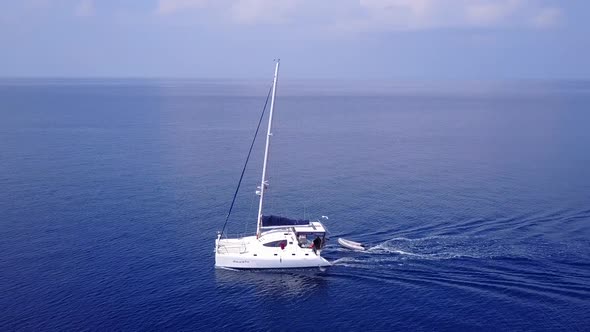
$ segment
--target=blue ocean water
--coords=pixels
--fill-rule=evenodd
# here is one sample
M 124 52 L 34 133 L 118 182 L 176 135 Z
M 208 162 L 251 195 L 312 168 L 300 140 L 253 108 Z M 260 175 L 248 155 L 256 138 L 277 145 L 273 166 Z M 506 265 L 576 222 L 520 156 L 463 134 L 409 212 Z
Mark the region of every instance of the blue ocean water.
M 590 82 L 370 82 L 309 82 L 281 80 L 279 87 L 270 168 L 270 187 L 266 212 L 293 217 L 317 218 L 325 214 L 331 240 L 324 254 L 335 265 L 327 270 L 259 271 L 214 270 L 214 239 L 225 218 L 270 82 L 183 80 L 129 80 L 4 79 L 0 83 L 0 330 L 311 330 L 505 330 L 587 331 L 590 321 Z M 263 141 L 259 138 L 227 230 L 232 234 L 253 232 Z M 338 248 L 336 238 L 343 237 L 367 243 L 371 248 L 362 254 Z

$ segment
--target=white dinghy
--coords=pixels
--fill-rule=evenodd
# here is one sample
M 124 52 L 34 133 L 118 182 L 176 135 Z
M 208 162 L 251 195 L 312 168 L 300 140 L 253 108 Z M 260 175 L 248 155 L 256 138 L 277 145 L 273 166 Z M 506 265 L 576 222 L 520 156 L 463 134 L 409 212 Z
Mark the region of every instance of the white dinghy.
M 279 67 L 279 63 L 277 59 L 272 89 L 272 94 L 265 148 L 261 183 L 256 193 L 260 196 L 258 213 L 256 235 L 232 238 L 223 237 L 225 228 L 218 234 L 215 244 L 215 266 L 221 268 L 254 269 L 293 268 L 326 267 L 332 264 L 320 255 L 324 246 L 326 230 L 319 220 L 315 221 L 291 219 L 277 216 L 263 216 L 263 203 L 265 191 L 268 187 L 267 168 L 270 142 L 272 135 L 272 124 Z M 229 211 L 226 220 L 227 224 L 250 154 L 249 153 Z M 264 114 L 264 110 L 260 119 L 259 126 Z M 253 141 L 249 151 L 252 152 Z
M 349 240 L 343 238 L 339 238 L 338 241 L 339 244 L 343 247 L 353 250 L 362 251 L 366 250 L 366 247 L 362 244 L 361 243 Z

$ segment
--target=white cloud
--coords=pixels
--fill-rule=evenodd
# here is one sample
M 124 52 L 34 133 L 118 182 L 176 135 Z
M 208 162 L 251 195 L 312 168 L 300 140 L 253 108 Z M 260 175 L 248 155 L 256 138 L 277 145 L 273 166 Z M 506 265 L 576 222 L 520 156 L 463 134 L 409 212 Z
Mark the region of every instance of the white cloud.
M 541 28 L 548 28 L 553 27 L 559 24 L 562 19 L 563 15 L 562 11 L 558 8 L 544 8 L 539 11 L 537 15 L 532 18 L 531 22 L 534 27 Z
M 437 12 L 439 5 L 436 1 L 430 0 L 359 0 L 360 9 L 366 10 L 368 15 L 363 19 L 365 22 L 361 24 L 367 27 L 388 27 L 408 29 L 424 27 L 430 26 L 435 21 L 441 20 Z
M 163 15 L 170 14 L 189 9 L 204 8 L 209 2 L 209 0 L 159 0 L 156 12 Z
M 509 27 L 532 28 L 551 28 L 563 22 L 567 16 L 558 5 L 547 6 L 548 0 L 157 0 L 151 12 L 163 17 L 168 22 L 177 23 L 179 18 L 175 14 L 190 13 L 181 20 L 187 24 L 241 25 L 271 24 L 288 24 L 307 30 L 318 29 L 347 32 L 373 30 L 418 30 L 448 28 L 486 28 Z M 59 12 L 68 12 L 78 16 L 89 16 L 95 13 L 96 0 L 22 0 L 13 2 L 6 2 L 4 13 L 0 9 L 0 17 L 8 17 L 10 11 L 27 15 L 32 12 L 49 11 L 58 16 Z M 114 8 L 122 6 L 114 2 L 104 8 L 116 13 Z M 137 12 L 138 16 L 145 16 L 146 12 Z
M 557 25 L 565 20 L 565 13 L 557 6 L 546 6 L 546 0 L 157 0 L 153 13 L 169 17 L 168 21 L 173 22 L 177 21 L 176 14 L 193 13 L 184 17 L 188 25 L 193 23 L 223 25 L 288 24 L 309 30 L 313 29 L 336 30 L 344 32 L 375 30 L 418 30 L 448 28 L 494 28 L 498 27 L 549 28 Z M 29 10 L 52 7 L 58 9 L 70 8 L 76 16 L 89 16 L 95 14 L 96 0 L 22 0 L 25 8 Z
M 263 23 L 281 23 L 286 21 L 290 14 L 294 13 L 298 7 L 304 5 L 304 1 L 298 0 L 237 0 L 232 2 L 231 11 L 232 18 L 235 22 L 248 24 Z
M 366 10 L 368 14 L 364 19 L 363 26 L 375 29 L 416 29 L 486 27 L 515 26 L 521 25 L 535 16 L 535 26 L 545 26 L 545 22 L 554 22 L 558 16 L 553 8 L 549 9 L 542 7 L 539 0 L 359 0 L 360 7 Z
M 517 13 L 521 10 L 527 10 L 524 0 L 501 0 L 499 1 L 472 1 L 472 3 L 466 5 L 466 21 L 475 25 L 482 25 L 482 26 L 499 24 L 504 20 Z
M 408 11 L 411 15 L 420 16 L 424 15 L 434 7 L 436 6 L 437 2 L 432 0 L 359 0 L 359 6 L 367 8 L 373 10 L 385 11 L 396 10 L 404 10 Z
M 25 8 L 32 9 L 44 9 L 50 6 L 51 4 L 51 0 L 24 0 L 23 3 L 25 7 Z
M 94 3 L 93 0 L 80 0 L 76 6 L 75 11 L 75 15 L 81 17 L 86 16 L 90 16 L 94 15 L 95 9 Z
M 231 22 L 241 24 L 274 23 L 283 23 L 287 22 L 292 14 L 306 5 L 313 4 L 310 0 L 159 0 L 156 12 L 161 15 L 171 15 L 189 10 L 205 12 L 212 14 L 216 17 L 223 17 Z

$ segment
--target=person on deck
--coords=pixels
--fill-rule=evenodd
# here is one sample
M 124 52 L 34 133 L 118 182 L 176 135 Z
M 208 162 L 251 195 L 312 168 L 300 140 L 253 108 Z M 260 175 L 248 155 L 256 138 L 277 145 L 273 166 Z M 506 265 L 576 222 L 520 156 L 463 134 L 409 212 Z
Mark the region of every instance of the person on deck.
M 321 243 L 322 241 L 318 235 L 313 241 L 313 243 L 312 247 L 315 253 L 317 254 L 317 250 L 321 249 Z

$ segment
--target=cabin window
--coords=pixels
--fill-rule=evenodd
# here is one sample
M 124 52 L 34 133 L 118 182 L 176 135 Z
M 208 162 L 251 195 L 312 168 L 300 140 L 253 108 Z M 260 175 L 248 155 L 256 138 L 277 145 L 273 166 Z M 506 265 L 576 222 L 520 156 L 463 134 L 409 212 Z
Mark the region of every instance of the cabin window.
M 313 246 L 314 240 L 318 239 L 319 238 L 321 242 L 320 247 L 323 248 L 325 244 L 325 233 L 318 232 L 316 233 L 310 233 L 304 232 L 306 233 L 300 232 L 302 233 L 296 233 L 296 238 L 299 246 L 303 248 L 309 248 Z
M 280 240 L 278 241 L 274 241 L 262 244 L 267 247 L 281 247 L 281 243 L 284 243 L 285 247 L 287 243 L 288 242 L 284 240 Z

